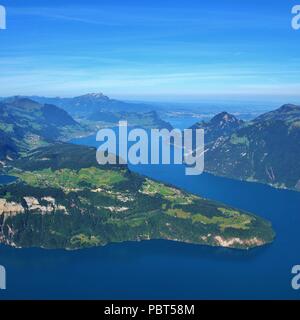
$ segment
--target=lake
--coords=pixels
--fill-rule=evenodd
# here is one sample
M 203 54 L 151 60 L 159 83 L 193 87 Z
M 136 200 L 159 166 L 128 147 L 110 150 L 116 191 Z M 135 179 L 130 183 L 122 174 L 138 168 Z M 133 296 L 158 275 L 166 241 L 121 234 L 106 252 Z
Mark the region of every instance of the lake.
M 70 252 L 62 250 L 24 249 L 20 250 L 4 246 L 0 246 L 0 265 L 5 266 L 7 273 L 7 291 L 0 291 L 0 299 L 28 299 L 32 298 L 39 299 L 300 299 L 300 291 L 293 290 L 291 286 L 292 275 L 291 270 L 294 265 L 300 264 L 300 193 L 284 190 L 279 190 L 260 184 L 236 181 L 205 174 L 198 176 L 185 176 L 184 166 L 177 165 L 159 166 L 144 165 L 131 167 L 135 172 L 175 185 L 193 193 L 228 204 L 264 217 L 271 221 L 278 236 L 273 244 L 247 251 L 207 247 L 160 240 L 114 244 L 103 247 Z M 94 136 L 73 141 L 82 144 L 98 146 Z
M 7 184 L 12 182 L 16 180 L 15 178 L 10 176 L 4 175 L 0 175 L 0 184 Z

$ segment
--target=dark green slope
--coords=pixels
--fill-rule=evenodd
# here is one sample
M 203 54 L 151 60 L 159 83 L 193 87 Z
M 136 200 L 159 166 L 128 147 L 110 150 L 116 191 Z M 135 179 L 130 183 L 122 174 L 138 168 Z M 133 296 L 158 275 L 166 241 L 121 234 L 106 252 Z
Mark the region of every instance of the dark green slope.
M 17 154 L 17 147 L 15 143 L 12 139 L 9 134 L 2 130 L 0 130 L 0 160 L 2 159 L 11 158 L 15 158 Z
M 58 140 L 66 140 L 76 134 L 83 134 L 84 128 L 80 125 L 65 111 L 53 105 L 41 104 L 27 98 L 13 97 L 0 102 L 0 151 L 1 159 L 4 159 L 8 156 L 16 156 L 19 152 L 23 152 L 36 147 Z

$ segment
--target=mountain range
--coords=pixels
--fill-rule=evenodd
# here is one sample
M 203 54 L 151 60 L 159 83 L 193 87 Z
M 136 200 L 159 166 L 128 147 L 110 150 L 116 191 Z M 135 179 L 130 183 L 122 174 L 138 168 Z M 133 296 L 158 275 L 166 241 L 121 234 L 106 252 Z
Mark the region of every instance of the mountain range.
M 148 110 L 142 113 L 125 110 L 105 109 L 96 104 L 85 114 L 75 120 L 65 109 L 46 102 L 38 102 L 26 97 L 13 97 L 0 100 L 0 149 L 2 172 L 17 177 L 16 182 L 0 188 L 0 242 L 15 246 L 77 249 L 114 242 L 133 240 L 164 239 L 218 246 L 246 249 L 263 245 L 273 241 L 275 235 L 270 223 L 252 214 L 192 195 L 181 190 L 132 173 L 126 166 L 107 166 L 99 167 L 96 161 L 96 149 L 74 145 L 62 142 L 78 135 L 87 134 L 89 117 L 96 123 L 114 122 L 116 114 L 134 122 L 140 121 L 155 127 L 167 127 L 167 123 L 160 119 L 156 112 Z M 192 129 L 205 129 L 206 137 L 205 169 L 210 173 L 236 179 L 261 182 L 278 187 L 300 190 L 300 106 L 287 104 L 274 111 L 263 114 L 251 121 L 245 122 L 226 112 L 219 113 L 209 121 L 196 123 Z M 107 97 L 92 95 L 88 99 L 110 101 Z M 85 102 L 78 103 L 77 107 L 83 111 L 86 107 Z M 109 115 L 112 119 L 104 119 Z
M 206 133 L 206 142 L 205 165 L 206 171 L 222 176 L 241 180 L 254 181 L 269 184 L 276 187 L 300 190 L 300 106 L 287 104 L 274 111 L 266 113 L 249 122 L 244 122 L 240 121 L 233 116 L 226 113 L 219 114 L 207 123 L 198 123 L 192 128 L 203 128 Z
M 4 159 L 7 157 L 15 157 L 19 152 L 23 152 L 46 144 L 58 140 L 67 140 L 75 135 L 79 135 L 85 133 L 86 129 L 72 118 L 67 112 L 53 105 L 47 104 L 42 104 L 27 98 L 17 97 L 13 97 L 0 101 L 0 159 Z
M 161 119 L 155 111 L 149 111 L 141 112 L 140 106 L 133 104 L 133 105 L 110 99 L 102 94 L 89 94 L 84 96 L 75 98 L 52 98 L 30 97 L 18 96 L 0 99 L 0 161 L 9 158 L 15 158 L 18 154 L 43 145 L 56 141 L 66 141 L 79 136 L 94 134 L 98 129 L 108 126 L 115 126 L 121 120 L 127 120 L 130 126 L 137 126 L 147 128 L 163 128 L 172 129 L 171 125 Z M 73 117 L 77 117 L 75 121 Z
M 49 103 L 54 104 L 61 108 L 65 110 L 71 115 L 75 117 L 80 116 L 84 116 L 89 115 L 99 111 L 122 112 L 148 112 L 153 110 L 152 106 L 146 104 L 140 103 L 131 103 L 118 100 L 110 98 L 102 93 L 90 93 L 80 96 L 67 98 L 55 97 L 48 97 L 34 96 L 28 97 L 34 100 L 43 103 Z
M 116 124 L 122 120 L 127 120 L 130 126 L 140 126 L 148 128 L 171 128 L 170 124 L 162 120 L 154 110 L 156 107 L 142 103 L 131 103 L 109 98 L 109 97 L 101 93 L 92 93 L 70 98 L 63 98 L 57 97 L 53 98 L 36 96 L 28 97 L 41 103 L 53 104 L 65 110 L 78 121 L 87 125 L 94 126 L 103 125 L 101 126 Z
M 96 149 L 84 146 L 79 146 L 63 142 L 75 135 L 87 133 L 87 127 L 82 119 L 78 123 L 66 110 L 46 102 L 38 102 L 25 97 L 12 97 L 0 101 L 0 125 L 2 173 L 16 177 L 16 182 L 0 187 L 0 242 L 17 247 L 34 247 L 76 249 L 107 244 L 113 242 L 163 239 L 214 246 L 247 249 L 264 245 L 273 241 L 275 234 L 269 222 L 250 213 L 199 197 L 176 188 L 133 173 L 125 165 L 113 165 L 99 166 L 96 160 Z M 145 111 L 141 119 L 138 112 L 108 110 L 110 113 L 126 114 L 126 119 L 146 120 L 153 127 L 164 127 L 168 124 L 160 119 L 155 111 Z M 224 133 L 229 134 L 229 126 L 222 124 Z M 95 106 L 91 114 L 104 111 Z M 103 97 L 93 96 L 92 99 L 108 100 Z M 100 117 L 92 121 L 99 122 L 104 119 Z M 223 117 L 229 121 L 229 114 Z M 85 109 L 84 103 L 80 108 Z

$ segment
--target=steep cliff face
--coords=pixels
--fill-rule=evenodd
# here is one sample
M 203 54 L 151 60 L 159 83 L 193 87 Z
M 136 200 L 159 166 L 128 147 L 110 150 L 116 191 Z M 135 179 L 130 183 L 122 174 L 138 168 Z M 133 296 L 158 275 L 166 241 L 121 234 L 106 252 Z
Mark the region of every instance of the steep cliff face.
M 24 207 L 20 204 L 15 202 L 11 202 L 5 199 L 0 199 L 0 215 L 2 215 L 6 216 L 4 217 L 17 215 L 25 212 L 25 211 Z

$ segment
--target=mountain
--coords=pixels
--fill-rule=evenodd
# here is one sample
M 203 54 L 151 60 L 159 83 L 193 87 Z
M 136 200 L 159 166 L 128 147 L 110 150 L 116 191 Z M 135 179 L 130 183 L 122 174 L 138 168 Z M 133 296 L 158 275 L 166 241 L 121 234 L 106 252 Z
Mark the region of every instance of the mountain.
M 84 95 L 71 98 L 61 98 L 57 97 L 53 98 L 43 97 L 34 96 L 33 99 L 42 103 L 51 103 L 56 105 L 64 109 L 70 114 L 75 117 L 85 117 L 92 114 L 100 111 L 119 112 L 146 112 L 151 111 L 151 106 L 145 104 L 137 103 L 130 103 L 112 99 L 108 97 L 101 93 L 90 93 Z
M 264 114 L 254 119 L 254 122 L 268 121 L 268 120 L 272 121 L 277 120 L 279 120 L 287 122 L 291 122 L 298 121 L 299 119 L 300 110 L 300 106 L 295 105 L 291 104 L 285 104 L 278 109 Z
M 92 93 L 76 97 L 70 100 L 69 104 L 67 107 L 70 113 L 75 115 L 76 114 L 80 115 L 84 114 L 89 113 L 89 114 L 94 113 L 100 110 L 104 111 L 117 112 L 146 112 L 151 111 L 151 107 L 145 104 L 137 103 L 130 103 L 112 99 L 106 96 L 101 93 Z
M 127 120 L 131 126 L 140 126 L 148 128 L 171 128 L 170 124 L 163 121 L 153 109 L 153 107 L 149 105 L 141 103 L 132 103 L 111 99 L 101 93 L 92 93 L 72 98 L 61 98 L 33 97 L 31 98 L 42 103 L 49 103 L 54 104 L 62 108 L 66 111 L 78 121 L 87 125 L 100 127 L 99 126 L 115 125 L 122 120 Z
M 283 106 L 276 110 L 262 115 L 228 135 L 223 139 L 215 141 L 213 144 L 207 146 L 205 162 L 206 170 L 215 174 L 242 180 L 255 181 L 270 184 L 277 187 L 300 190 L 300 106 L 288 104 Z
M 92 114 L 86 119 L 90 122 L 83 122 L 86 123 L 90 123 L 91 126 L 93 122 L 97 125 L 102 123 L 104 127 L 108 125 L 114 126 L 120 121 L 127 121 L 129 126 L 134 127 L 150 128 L 161 129 L 165 128 L 166 129 L 171 130 L 174 128 L 169 123 L 165 121 L 160 118 L 156 111 L 152 111 L 143 113 L 137 112 L 117 112 L 99 111 Z
M 221 112 L 223 113 L 220 113 L 214 117 L 208 122 L 202 121 L 197 123 L 190 128 L 193 129 L 204 129 L 205 135 L 205 143 L 209 143 L 216 140 L 221 137 L 226 136 L 237 130 L 239 128 L 244 124 L 244 121 L 238 119 L 233 115 L 230 114 L 226 112 Z
M 0 135 L 1 139 L 0 146 L 0 158 L 4 159 L 8 156 L 16 156 L 17 152 L 22 152 L 41 145 L 58 140 L 67 140 L 74 134 L 84 133 L 83 127 L 76 122 L 67 112 L 53 105 L 45 104 L 41 104 L 30 99 L 21 97 L 13 97 L 0 101 Z
M 11 164 L 7 169 L 7 173 L 18 178 L 16 182 L 0 187 L 0 242 L 17 247 L 32 247 L 77 249 L 102 245 L 115 242 L 148 240 L 153 239 L 164 239 L 205 245 L 247 249 L 264 245 L 273 241 L 274 235 L 271 224 L 263 219 L 249 213 L 187 193 L 182 190 L 172 187 L 133 173 L 125 166 L 99 166 L 96 162 L 96 149 L 82 146 L 60 143 L 37 149 Z

